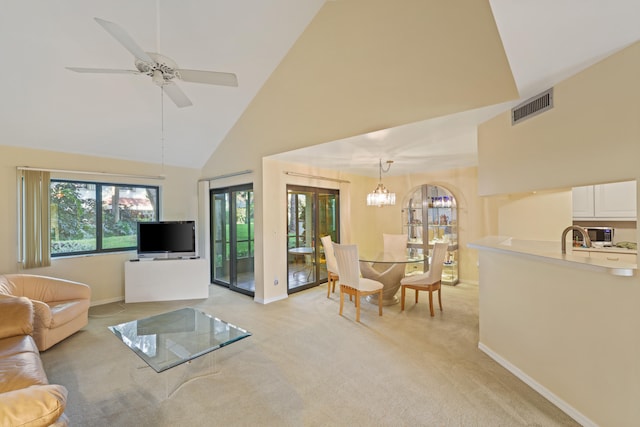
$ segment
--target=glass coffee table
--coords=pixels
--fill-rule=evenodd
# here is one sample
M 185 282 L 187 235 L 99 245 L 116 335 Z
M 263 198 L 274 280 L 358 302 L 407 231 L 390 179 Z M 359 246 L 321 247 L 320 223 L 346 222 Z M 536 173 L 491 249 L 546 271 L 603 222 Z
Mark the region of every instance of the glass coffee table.
M 204 376 L 197 371 L 203 366 L 211 368 L 212 359 L 202 358 L 204 362 L 198 367 L 190 366 L 200 357 L 252 335 L 250 332 L 194 308 L 188 307 L 173 311 L 108 327 L 113 334 L 158 373 L 169 370 L 180 365 L 185 365 L 177 380 L 178 386 L 167 392 L 167 398 L 185 383 L 184 378 L 190 375 L 194 379 Z

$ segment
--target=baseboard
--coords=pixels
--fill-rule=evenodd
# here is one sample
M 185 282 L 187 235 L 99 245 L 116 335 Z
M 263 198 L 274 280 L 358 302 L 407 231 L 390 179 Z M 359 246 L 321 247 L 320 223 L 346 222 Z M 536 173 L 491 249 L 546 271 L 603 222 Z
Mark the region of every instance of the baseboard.
M 267 304 L 285 299 L 289 298 L 288 297 L 288 295 L 282 295 L 280 296 L 268 299 L 256 298 L 254 298 L 254 301 L 258 303 L 265 304 Z
M 556 406 L 584 427 L 597 427 L 599 426 L 577 410 L 526 374 L 517 367 L 499 355 L 482 343 L 478 343 L 478 348 L 499 364 L 516 376 Z
M 124 301 L 124 296 L 119 296 L 121 297 L 117 297 L 101 300 L 92 301 L 89 306 L 97 306 L 111 303 Z

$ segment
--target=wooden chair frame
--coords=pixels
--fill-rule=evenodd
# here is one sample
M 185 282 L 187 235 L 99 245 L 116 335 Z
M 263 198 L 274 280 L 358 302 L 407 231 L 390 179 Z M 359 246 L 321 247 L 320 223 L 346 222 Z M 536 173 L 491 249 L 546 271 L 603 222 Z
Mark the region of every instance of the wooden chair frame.
M 344 284 L 340 284 L 340 305 L 339 314 L 342 316 L 344 301 L 344 295 L 347 294 L 351 297 L 355 297 L 356 315 L 356 322 L 360 322 L 360 315 L 361 297 L 378 294 L 378 300 L 379 316 L 382 316 L 382 303 L 383 297 L 382 293 L 383 289 L 372 291 L 364 291 L 348 286 Z

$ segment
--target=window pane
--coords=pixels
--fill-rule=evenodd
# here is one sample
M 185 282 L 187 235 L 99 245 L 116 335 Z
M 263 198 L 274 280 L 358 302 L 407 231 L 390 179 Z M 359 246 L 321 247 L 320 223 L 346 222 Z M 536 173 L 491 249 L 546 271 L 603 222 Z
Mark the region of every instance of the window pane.
M 137 221 L 156 221 L 155 199 L 157 201 L 157 191 L 153 188 L 147 188 L 110 185 L 102 185 L 102 249 L 120 249 L 137 247 Z
M 57 182 L 52 181 L 50 197 L 51 207 L 51 254 L 56 254 L 91 251 L 96 250 L 96 185 L 89 183 Z
M 158 200 L 159 188 L 87 182 L 76 182 L 52 180 L 50 197 L 51 203 L 51 252 L 53 256 L 59 255 L 100 252 L 135 248 L 137 243 L 137 221 L 158 221 Z

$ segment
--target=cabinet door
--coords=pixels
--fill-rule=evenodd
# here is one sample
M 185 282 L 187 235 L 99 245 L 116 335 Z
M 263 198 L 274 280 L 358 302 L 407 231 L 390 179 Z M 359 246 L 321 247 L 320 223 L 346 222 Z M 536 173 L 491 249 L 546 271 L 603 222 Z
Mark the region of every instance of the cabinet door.
M 594 185 L 594 195 L 595 217 L 610 218 L 632 220 L 636 220 L 636 182 L 633 181 L 599 185 Z
M 594 186 L 584 186 L 582 187 L 576 187 L 572 189 L 572 195 L 573 217 L 576 218 L 594 218 Z

